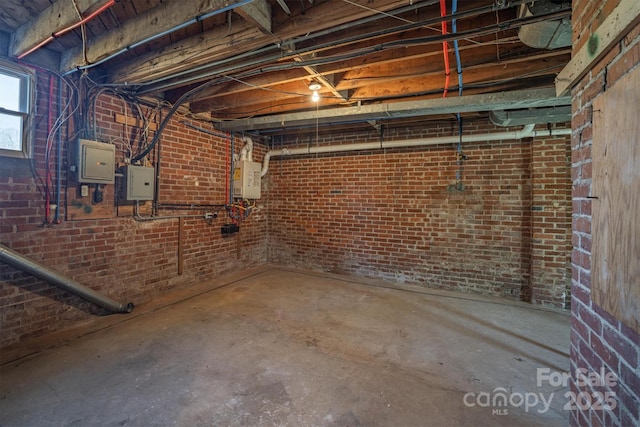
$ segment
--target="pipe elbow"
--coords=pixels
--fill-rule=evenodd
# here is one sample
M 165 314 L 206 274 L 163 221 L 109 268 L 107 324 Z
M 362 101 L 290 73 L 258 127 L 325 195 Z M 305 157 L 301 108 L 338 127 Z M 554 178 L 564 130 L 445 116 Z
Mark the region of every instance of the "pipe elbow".
M 264 157 L 261 171 L 261 177 L 263 177 L 268 173 L 269 163 L 271 155 L 271 152 L 267 152 Z
M 247 160 L 252 161 L 253 142 L 251 138 L 246 136 L 243 139 L 244 145 L 241 149 L 240 154 L 241 152 L 241 160 Z

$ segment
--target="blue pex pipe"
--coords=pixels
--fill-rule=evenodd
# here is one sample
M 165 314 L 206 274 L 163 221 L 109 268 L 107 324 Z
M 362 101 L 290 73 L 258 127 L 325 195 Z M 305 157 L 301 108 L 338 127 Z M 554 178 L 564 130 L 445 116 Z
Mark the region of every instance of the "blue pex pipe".
M 459 51 L 459 47 L 458 40 L 456 39 L 453 41 L 456 60 L 458 77 L 458 93 L 460 97 L 462 95 L 463 87 L 462 71 L 461 60 Z M 452 33 L 455 34 L 457 33 L 457 20 L 452 18 Z M 452 0 L 452 15 L 455 15 L 457 11 L 457 0 Z

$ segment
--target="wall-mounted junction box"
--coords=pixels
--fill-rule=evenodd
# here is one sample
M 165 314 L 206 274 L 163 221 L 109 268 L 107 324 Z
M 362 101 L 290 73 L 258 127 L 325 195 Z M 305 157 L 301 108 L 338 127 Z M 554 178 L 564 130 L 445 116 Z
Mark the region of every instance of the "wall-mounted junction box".
M 234 164 L 233 187 L 233 197 L 245 199 L 259 199 L 261 196 L 261 170 L 262 168 L 260 163 L 246 160 L 241 160 Z
M 70 169 L 76 182 L 81 183 L 114 184 L 115 180 L 115 145 L 83 139 L 78 139 L 75 145 L 74 156 L 72 160 L 76 163 L 71 165 Z
M 155 178 L 155 169 L 152 167 L 139 166 L 133 165 L 128 165 L 120 169 L 122 176 L 122 181 L 119 190 L 119 195 L 120 199 L 129 201 L 136 200 L 154 200 Z

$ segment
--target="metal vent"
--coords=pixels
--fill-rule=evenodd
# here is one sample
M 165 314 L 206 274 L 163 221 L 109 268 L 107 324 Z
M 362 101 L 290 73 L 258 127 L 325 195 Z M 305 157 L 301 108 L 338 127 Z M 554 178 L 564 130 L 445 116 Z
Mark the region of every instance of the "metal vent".
M 527 45 L 531 47 L 538 48 L 555 49 L 572 45 L 572 31 L 570 19 L 559 19 L 561 20 L 546 21 L 522 26 L 518 32 L 519 38 Z M 546 0 L 521 5 L 519 15 L 521 17 L 527 17 L 550 13 L 571 7 L 571 3 Z

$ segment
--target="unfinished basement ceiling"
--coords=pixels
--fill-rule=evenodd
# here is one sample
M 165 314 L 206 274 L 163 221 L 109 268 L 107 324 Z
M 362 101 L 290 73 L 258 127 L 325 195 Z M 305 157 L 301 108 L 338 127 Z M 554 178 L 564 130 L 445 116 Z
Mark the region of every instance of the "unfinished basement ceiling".
M 218 129 L 230 131 L 252 131 L 266 136 L 288 134 L 319 126 L 334 131 L 411 124 L 454 119 L 459 112 L 465 117 L 488 116 L 490 111 L 528 111 L 532 121 L 544 122 L 563 121 L 567 113 L 554 117 L 548 109 L 569 105 L 569 98 L 555 98 L 554 78 L 570 59 L 570 46 L 566 46 L 571 3 L 554 0 L 536 1 L 477 0 L 460 2 L 454 31 L 450 16 L 445 17 L 446 29 L 441 24 L 443 2 L 448 15 L 452 15 L 453 1 L 365 0 L 243 0 L 232 3 L 216 0 L 79 0 L 35 1 L 0 0 L 0 25 L 0 47 L 3 54 L 71 76 L 86 73 L 89 81 L 104 84 L 135 96 L 158 99 L 187 106 L 191 112 L 215 121 Z M 311 99 L 310 84 L 319 83 L 320 101 L 316 104 Z M 538 118 L 530 112 L 540 108 L 545 112 Z M 463 79 L 460 91 L 457 55 Z M 548 27 L 559 33 L 550 38 Z M 444 48 L 450 76 L 447 80 Z M 536 33 L 547 39 L 535 41 Z M 77 26 L 83 16 L 86 24 Z

